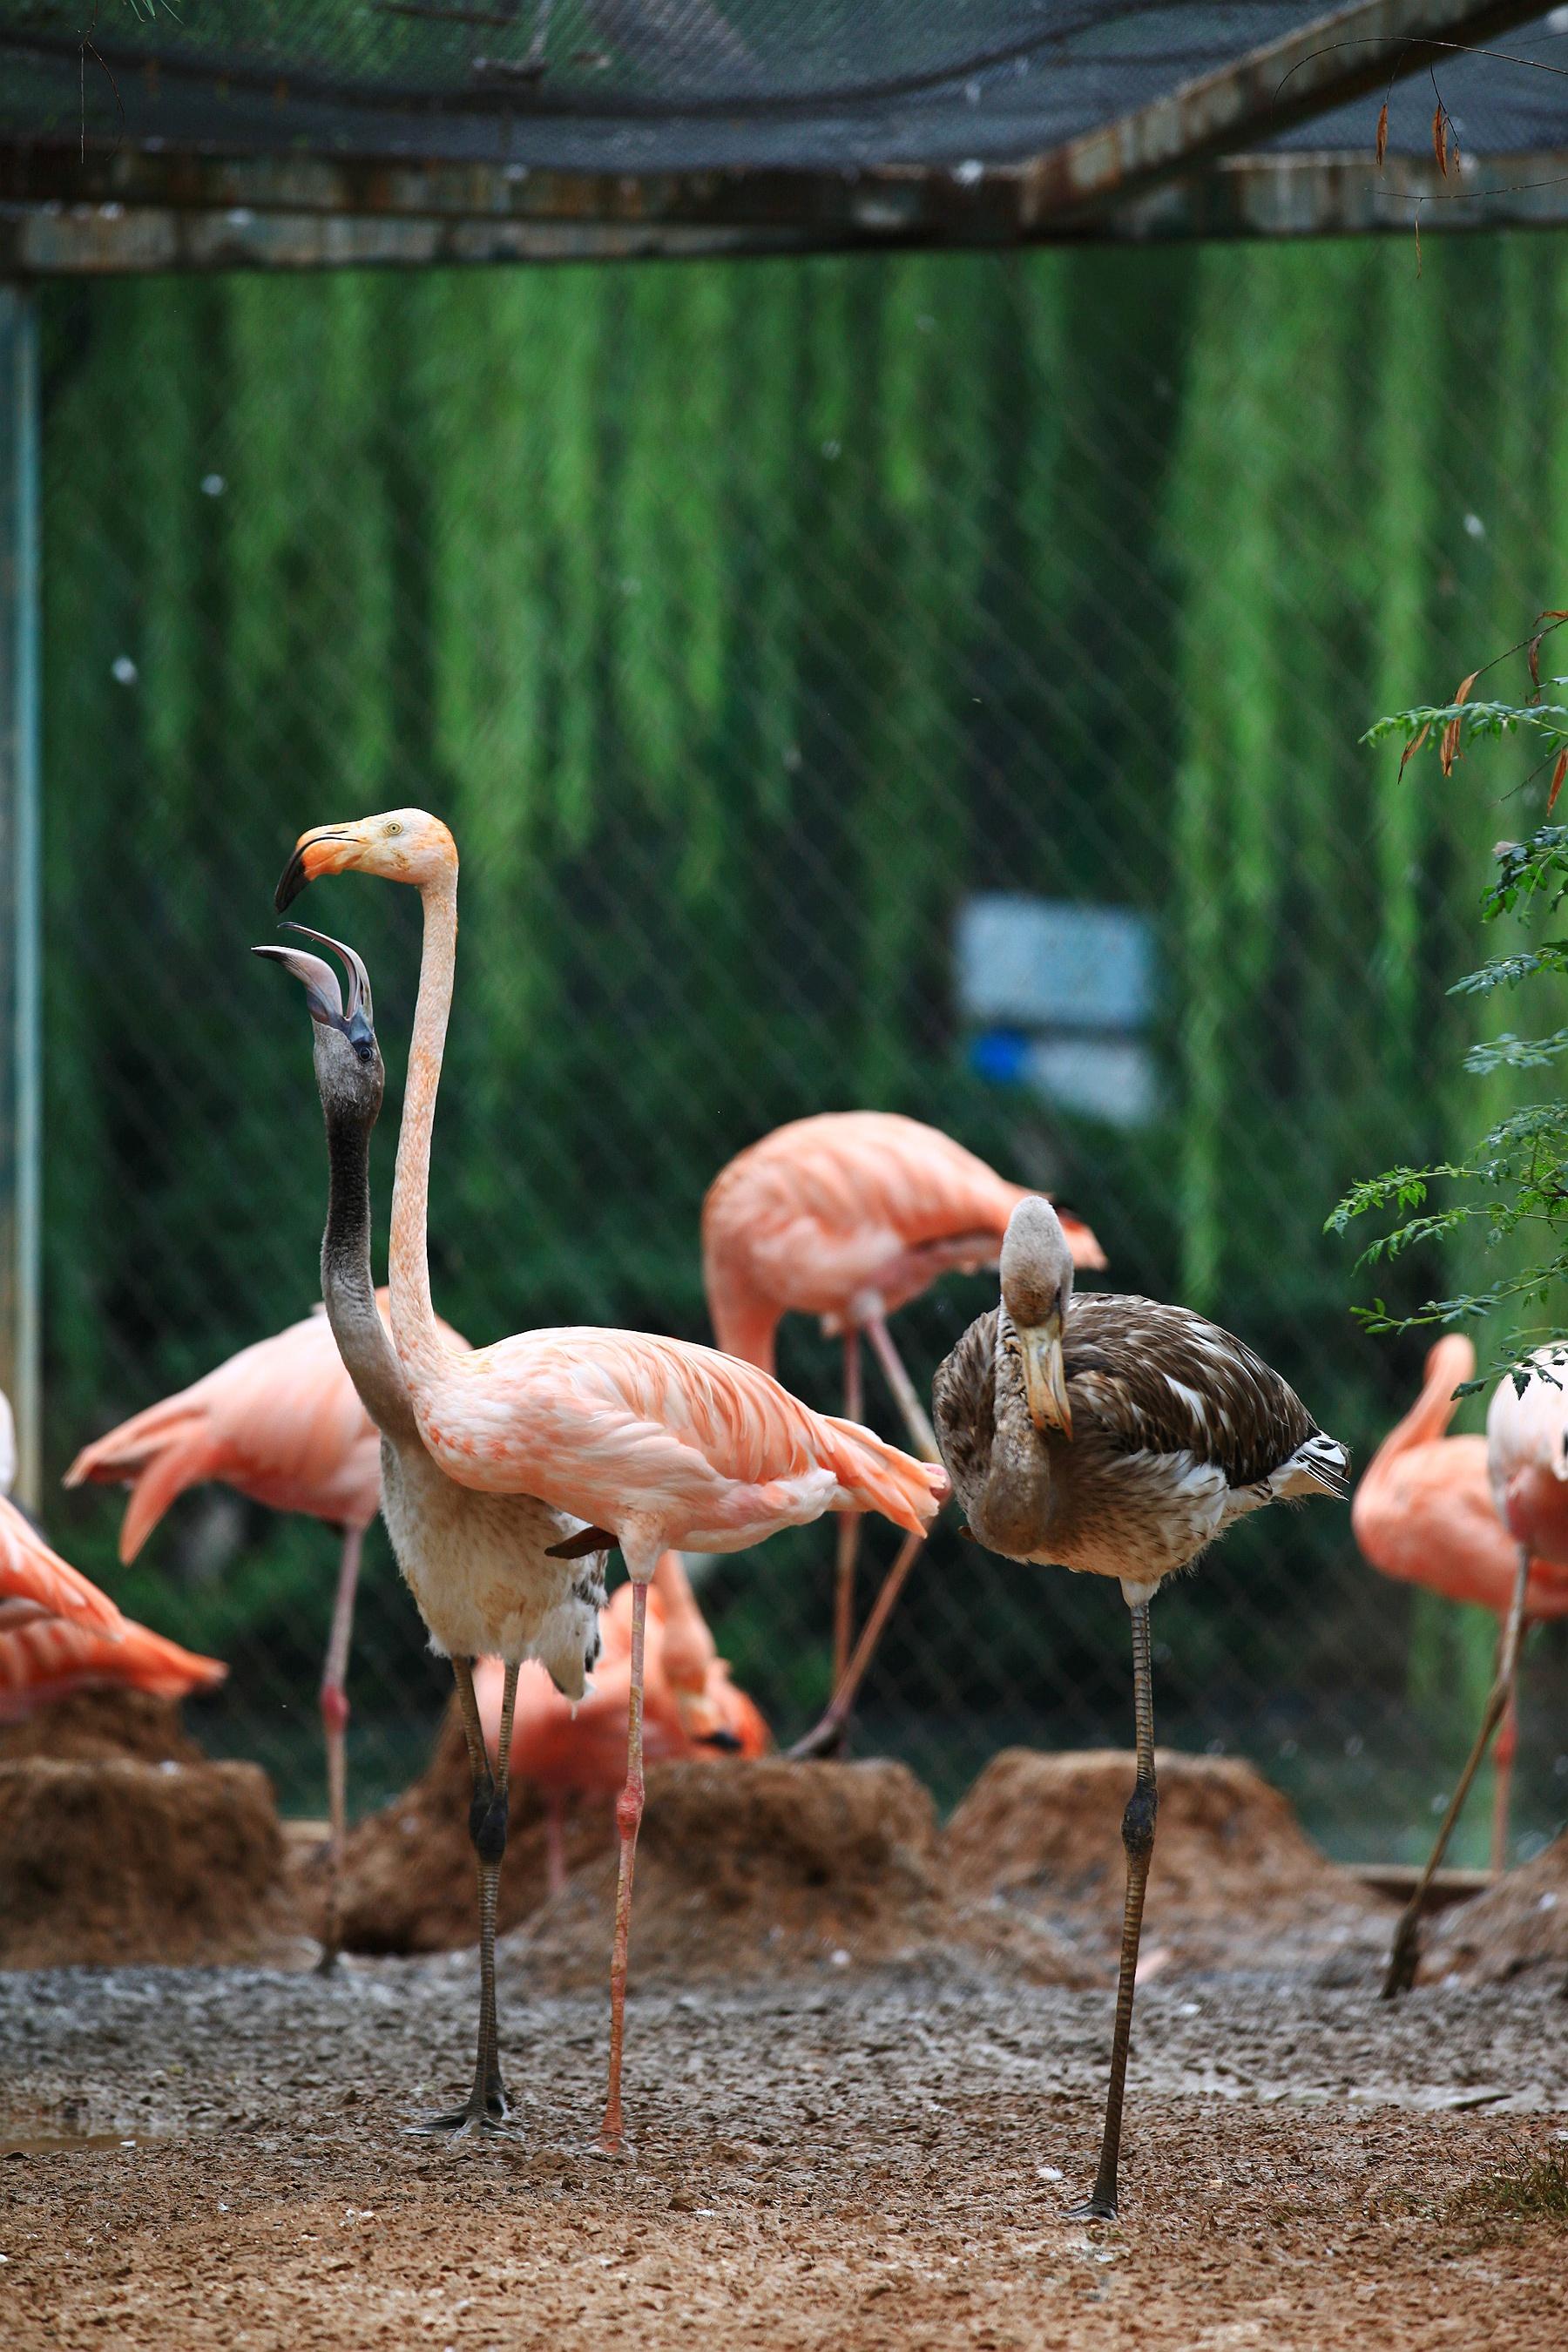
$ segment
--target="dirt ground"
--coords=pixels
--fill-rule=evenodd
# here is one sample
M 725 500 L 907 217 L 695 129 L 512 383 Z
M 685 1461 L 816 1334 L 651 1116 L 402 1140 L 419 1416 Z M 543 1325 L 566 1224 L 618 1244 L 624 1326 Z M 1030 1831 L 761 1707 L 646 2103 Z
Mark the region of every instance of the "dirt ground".
M 1366 1982 L 1324 1990 L 1300 1978 L 1211 1976 L 1141 1996 L 1120 2222 L 1085 2226 L 1064 2211 L 1092 2174 L 1110 2016 L 1109 1992 L 1007 1984 L 960 1965 L 864 1972 L 826 1963 L 789 1981 L 634 1995 L 627 2048 L 631 2162 L 593 2155 L 606 2035 L 602 1994 L 531 1998 L 515 1948 L 502 1987 L 502 2038 L 524 2139 L 447 2149 L 402 2128 L 464 2083 L 474 1974 L 471 1957 L 352 1961 L 339 1973 L 80 1971 L 0 1976 L 1 2237 L 7 2346 L 339 2352 L 363 2346 L 689 2348 L 694 2341 L 831 2352 L 955 2346 L 1331 2351 L 1338 2346 L 1559 2347 L 1568 2337 L 1564 2223 L 1486 2210 L 1487 2182 L 1568 2148 L 1568 2006 L 1544 1988 L 1424 1988 L 1393 2009 Z
M 1083 2224 L 1068 2211 L 1092 2179 L 1109 2047 L 1126 1757 L 1047 1758 L 999 1757 L 943 1832 L 927 1792 L 896 1764 L 666 1767 L 652 1776 L 638 1870 L 626 2073 L 632 2158 L 600 2158 L 612 1866 L 593 1832 L 565 1890 L 502 1941 L 500 2003 L 518 2138 L 451 2147 L 405 2129 L 467 2088 L 477 1975 L 472 1951 L 349 1958 L 332 1977 L 262 1966 L 0 1969 L 0 2338 L 8 2352 L 90 2347 L 115 2352 L 354 2352 L 373 2347 L 690 2352 L 694 2339 L 788 2352 L 1409 2352 L 1472 2345 L 1556 2352 L 1568 2336 L 1568 2000 L 1533 1948 L 1510 1981 L 1429 1981 L 1395 2007 L 1376 1997 L 1394 1907 L 1334 1873 L 1255 1773 L 1215 1759 L 1162 1757 L 1162 1826 L 1145 1936 L 1118 2224 Z M 363 1844 L 363 1917 L 453 1933 L 470 1863 L 449 1829 L 451 1759 L 442 1758 Z M 108 1753 L 110 1779 L 198 1788 L 199 1767 L 155 1752 L 167 1729 L 149 1723 L 141 1756 Z M 110 1727 L 93 1721 L 76 1760 L 0 1762 L 0 1776 L 86 1772 Z M 1541 1871 L 1513 1874 L 1512 1916 L 1556 1924 Z

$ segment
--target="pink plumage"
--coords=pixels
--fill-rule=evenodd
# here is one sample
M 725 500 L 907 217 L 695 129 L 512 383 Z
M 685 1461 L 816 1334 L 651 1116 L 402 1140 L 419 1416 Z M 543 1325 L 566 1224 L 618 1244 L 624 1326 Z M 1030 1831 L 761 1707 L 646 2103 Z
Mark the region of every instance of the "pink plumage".
M 190 1486 L 215 1480 L 267 1507 L 363 1529 L 375 1516 L 379 1495 L 379 1438 L 342 1364 L 323 1312 L 320 1308 L 285 1329 L 240 1351 L 188 1388 L 139 1413 L 80 1451 L 65 1475 L 68 1487 L 91 1483 L 129 1485 L 132 1490 L 121 1533 L 120 1558 L 129 1564 L 174 1501 Z
M 917 1534 L 929 1525 L 947 1489 L 941 1467 L 916 1462 L 854 1423 L 816 1413 L 757 1368 L 699 1345 L 641 1333 L 581 1327 L 525 1333 L 465 1357 L 421 1357 L 409 1366 L 420 1432 L 436 1460 L 457 1483 L 484 1491 L 533 1493 L 563 1511 L 613 1530 L 638 1559 L 668 1548 L 731 1552 L 833 1509 L 877 1510 Z
M 13 1631 L 41 1620 L 61 1620 L 114 1641 L 127 1632 L 127 1623 L 112 1601 L 52 1550 L 17 1507 L 0 1495 L 0 1630 Z
M 1365 1559 L 1385 1575 L 1421 1585 L 1456 1601 L 1481 1605 L 1500 1617 L 1507 1612 L 1516 1576 L 1518 1545 L 1498 1515 L 1489 1467 L 1489 1440 L 1478 1435 L 1448 1435 L 1456 1388 L 1475 1375 L 1475 1349 L 1462 1335 L 1441 1339 L 1427 1354 L 1422 1394 L 1374 1454 L 1357 1488 L 1352 1513 L 1352 1530 Z M 1540 1559 L 1533 1559 L 1525 1608 L 1529 1618 L 1568 1615 L 1568 1576 Z
M 898 1114 L 859 1111 L 821 1114 L 784 1125 L 737 1155 L 710 1186 L 701 1214 L 704 1280 L 720 1347 L 771 1370 L 777 1324 L 787 1310 L 815 1314 L 837 1328 L 864 1319 L 862 1302 L 875 1299 L 877 1314 L 888 1315 L 922 1292 L 943 1271 L 994 1263 L 1009 1215 L 1026 1192 L 941 1131 Z M 1105 1257 L 1089 1226 L 1069 1213 L 1058 1213 L 1077 1265 L 1103 1267 Z
M 1517 1543 L 1528 1549 L 1535 1560 L 1568 1572 L 1568 1360 L 1560 1349 L 1545 1349 L 1534 1359 L 1539 1369 L 1521 1395 L 1510 1378 L 1501 1381 L 1489 1405 L 1486 1443 L 1493 1496 L 1499 1512 Z M 1527 1615 L 1538 1613 L 1527 1601 Z
M 8 1626 L 0 1603 L 0 1722 L 17 1721 L 78 1690 L 89 1687 L 130 1687 L 166 1700 L 177 1700 L 223 1681 L 228 1670 L 221 1662 L 199 1656 L 131 1620 L 121 1620 L 119 1639 L 58 1618 L 42 1618 L 27 1624 Z

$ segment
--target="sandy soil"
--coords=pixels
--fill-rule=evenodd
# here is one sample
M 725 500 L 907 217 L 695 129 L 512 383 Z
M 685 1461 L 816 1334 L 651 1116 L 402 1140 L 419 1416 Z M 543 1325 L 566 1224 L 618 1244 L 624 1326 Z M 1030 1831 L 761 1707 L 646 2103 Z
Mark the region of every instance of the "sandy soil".
M 1109 2021 L 1108 1994 L 1004 1984 L 959 1966 L 861 1973 L 827 1965 L 789 1982 L 635 1996 L 629 2034 L 630 2163 L 589 2154 L 605 2062 L 603 1996 L 525 1997 L 513 1951 L 502 2004 L 503 2040 L 526 2140 L 445 2149 L 401 2127 L 464 2079 L 474 1969 L 467 1958 L 350 1962 L 335 1979 L 231 1971 L 0 1976 L 0 2073 L 9 2103 L 0 2203 L 6 2342 L 19 2352 L 81 2347 L 308 2352 L 424 2344 L 466 2352 L 544 2341 L 569 2352 L 636 2342 L 659 2352 L 700 2342 L 847 2352 L 943 2346 L 1209 2352 L 1487 2345 L 1543 2352 L 1568 2340 L 1563 2225 L 1481 2213 L 1477 2185 L 1566 2143 L 1568 2008 L 1540 1988 L 1424 1989 L 1392 2009 L 1366 1984 L 1327 1990 L 1298 1979 L 1234 1976 L 1151 1987 L 1141 2001 L 1121 2222 L 1086 2227 L 1063 2211 L 1091 2174 Z
M 258 1768 L 247 1763 L 153 1761 L 121 1756 L 80 1759 L 35 1756 L 0 1761 L 0 1967 L 28 1969 L 63 1958 L 89 1963 L 230 1960 L 287 1963 L 298 1943 L 298 1916 L 286 1885 L 283 1846 L 269 1782 Z
M 1560 1986 L 1568 1979 L 1568 1837 L 1565 1833 L 1530 1862 L 1514 1868 L 1481 1895 L 1431 1923 L 1426 1930 L 1422 1979 L 1430 1982 L 1450 1978 L 1501 1982 L 1538 1971 Z

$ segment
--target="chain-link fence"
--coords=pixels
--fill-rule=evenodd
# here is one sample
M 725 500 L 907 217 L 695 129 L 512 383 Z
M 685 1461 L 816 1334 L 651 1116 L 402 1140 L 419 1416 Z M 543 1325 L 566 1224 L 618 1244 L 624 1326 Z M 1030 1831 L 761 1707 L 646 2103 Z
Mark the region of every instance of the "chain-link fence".
M 47 1461 L 303 1312 L 313 1297 L 326 1171 L 302 1009 L 246 951 L 271 933 L 270 888 L 300 826 L 412 801 L 447 815 L 462 845 L 464 930 L 431 1204 L 436 1303 L 471 1337 L 587 1318 L 706 1337 L 696 1234 L 704 1186 L 733 1151 L 785 1118 L 861 1104 L 908 1110 L 1075 1204 L 1097 1227 L 1116 1286 L 1187 1299 L 1247 1337 L 1362 1461 L 1416 1387 L 1421 1353 L 1358 1332 L 1352 1251 L 1321 1230 L 1346 1182 L 1468 1130 L 1481 1108 L 1456 1070 L 1475 1008 L 1444 991 L 1475 958 L 1475 905 L 1510 775 L 1470 759 L 1445 782 L 1357 747 L 1377 710 L 1441 693 L 1563 593 L 1568 256 L 1554 240 L 1428 241 L 1422 270 L 1412 247 L 905 259 L 62 289 L 46 295 Z M 1415 1853 L 1471 1730 L 1492 1631 L 1363 1567 L 1343 1509 L 1326 1504 L 1248 1523 L 1157 1610 L 1161 1738 L 1251 1756 L 1344 1856 Z M 1126 1612 L 1099 1582 L 997 1562 L 942 1524 L 902 1602 L 860 1708 L 858 1744 L 904 1755 L 949 1801 L 998 1745 L 1128 1744 Z M 114 1567 L 115 1499 L 91 1491 L 50 1507 L 58 1542 L 135 1612 L 235 1668 L 202 1736 L 267 1763 L 293 1811 L 321 1804 L 314 1694 L 333 1580 L 333 1537 L 208 1489 L 178 1506 L 130 1573 Z M 786 1738 L 827 1695 L 834 1537 L 826 1525 L 711 1567 L 700 1587 L 724 1652 Z M 416 1770 L 447 1691 L 379 1532 L 372 1535 L 352 1673 L 352 1799 L 363 1808 Z M 391 1083 L 374 1168 L 384 1221 L 416 958 L 416 901 L 346 878 L 311 913 L 367 956 Z M 1540 1842 L 1568 1811 L 1563 1641 L 1546 1633 L 1527 1665 L 1516 1843 Z M 899 1318 L 900 1344 L 922 1383 L 994 1283 L 952 1276 Z M 837 1347 L 786 1326 L 780 1373 L 814 1403 L 837 1403 Z M 1392 1276 L 1412 1297 L 1444 1275 L 1432 1261 Z M 873 1372 L 868 1413 L 899 1433 Z M 1085 934 L 1062 908 L 1115 912 Z

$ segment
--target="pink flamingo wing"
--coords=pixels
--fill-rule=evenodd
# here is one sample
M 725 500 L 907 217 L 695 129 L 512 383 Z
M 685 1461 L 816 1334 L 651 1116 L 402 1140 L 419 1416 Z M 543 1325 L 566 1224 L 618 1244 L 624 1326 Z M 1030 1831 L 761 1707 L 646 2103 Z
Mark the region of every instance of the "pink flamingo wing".
M 0 1496 L 0 1601 L 19 1601 L 56 1617 L 118 1640 L 128 1623 L 110 1599 L 51 1549 L 16 1506 Z

